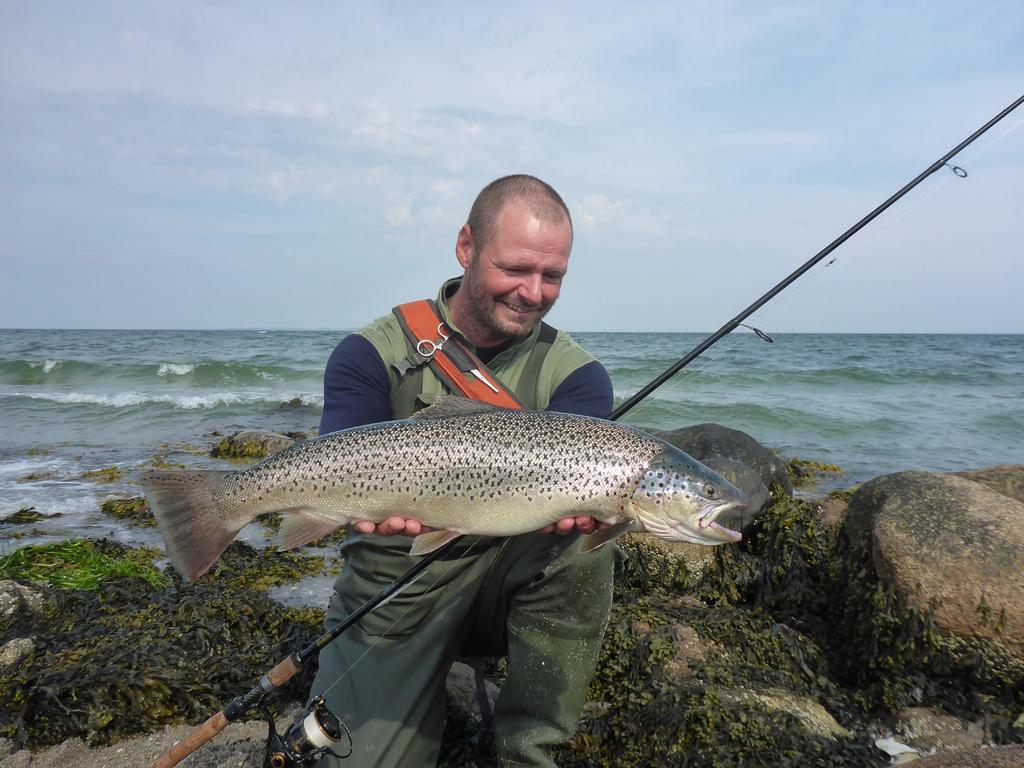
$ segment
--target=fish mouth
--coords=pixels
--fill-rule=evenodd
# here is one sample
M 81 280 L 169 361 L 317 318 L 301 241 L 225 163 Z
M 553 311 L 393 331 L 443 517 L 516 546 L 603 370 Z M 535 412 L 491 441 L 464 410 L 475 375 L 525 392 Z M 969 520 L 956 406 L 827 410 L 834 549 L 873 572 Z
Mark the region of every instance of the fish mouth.
M 745 507 L 744 502 L 734 501 L 728 503 L 715 506 L 702 514 L 698 520 L 698 527 L 702 529 L 711 529 L 728 541 L 737 542 L 743 538 L 740 531 L 731 529 L 717 521 L 718 517 L 726 513 L 736 510 L 742 511 Z

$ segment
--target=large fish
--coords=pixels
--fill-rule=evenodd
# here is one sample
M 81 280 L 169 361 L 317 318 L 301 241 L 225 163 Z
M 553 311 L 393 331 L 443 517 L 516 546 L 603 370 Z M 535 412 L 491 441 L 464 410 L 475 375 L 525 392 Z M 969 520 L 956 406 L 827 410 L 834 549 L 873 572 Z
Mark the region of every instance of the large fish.
M 290 549 L 311 542 L 354 520 L 380 521 L 394 514 L 416 519 L 436 530 L 414 538 L 410 554 L 427 554 L 459 534 L 506 536 L 531 532 L 570 515 L 589 515 L 611 526 L 586 536 L 583 548 L 594 549 L 628 530 L 645 531 L 665 539 L 711 545 L 740 540 L 740 535 L 715 519 L 746 504 L 742 493 L 725 479 L 676 448 L 648 434 L 610 421 L 568 414 L 500 409 L 460 397 L 439 396 L 433 405 L 409 419 L 362 426 L 307 440 L 240 471 L 149 471 L 141 478 L 173 563 L 189 580 L 206 572 L 240 530 L 255 517 L 272 512 L 285 513 L 280 532 L 282 549 Z

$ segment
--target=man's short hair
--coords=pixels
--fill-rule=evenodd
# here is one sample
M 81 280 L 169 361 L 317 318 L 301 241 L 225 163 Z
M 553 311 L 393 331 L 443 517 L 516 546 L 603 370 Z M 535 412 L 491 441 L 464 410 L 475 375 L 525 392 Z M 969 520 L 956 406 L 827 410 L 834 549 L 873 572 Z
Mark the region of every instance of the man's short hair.
M 472 205 L 467 222 L 470 228 L 475 248 L 478 253 L 493 235 L 497 218 L 506 204 L 512 201 L 523 201 L 529 206 L 531 213 L 541 220 L 550 223 L 568 221 L 572 235 L 572 220 L 568 208 L 562 198 L 550 185 L 535 177 L 523 174 L 515 174 L 496 179 L 483 188 Z

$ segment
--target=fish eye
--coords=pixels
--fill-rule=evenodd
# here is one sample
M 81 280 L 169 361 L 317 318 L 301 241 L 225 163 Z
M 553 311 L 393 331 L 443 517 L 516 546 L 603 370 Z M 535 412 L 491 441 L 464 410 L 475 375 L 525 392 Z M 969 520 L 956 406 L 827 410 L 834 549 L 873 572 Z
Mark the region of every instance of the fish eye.
M 705 492 L 707 497 L 712 498 L 716 495 L 716 491 L 715 487 L 711 485 L 707 485 L 705 488 Z

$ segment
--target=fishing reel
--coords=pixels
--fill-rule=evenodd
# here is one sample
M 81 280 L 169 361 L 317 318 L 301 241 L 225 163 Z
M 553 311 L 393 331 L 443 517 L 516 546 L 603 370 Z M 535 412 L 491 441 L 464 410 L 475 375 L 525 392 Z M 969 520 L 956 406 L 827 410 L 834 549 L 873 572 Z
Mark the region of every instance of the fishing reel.
M 318 696 L 311 700 L 303 712 L 285 731 L 283 735 L 278 735 L 272 714 L 264 704 L 261 708 L 262 713 L 269 723 L 269 727 L 263 768 L 299 768 L 311 766 L 327 754 L 343 759 L 351 755 L 353 744 L 349 730 L 327 707 L 322 697 Z M 344 754 L 339 754 L 331 749 L 344 739 L 348 741 L 348 751 Z

